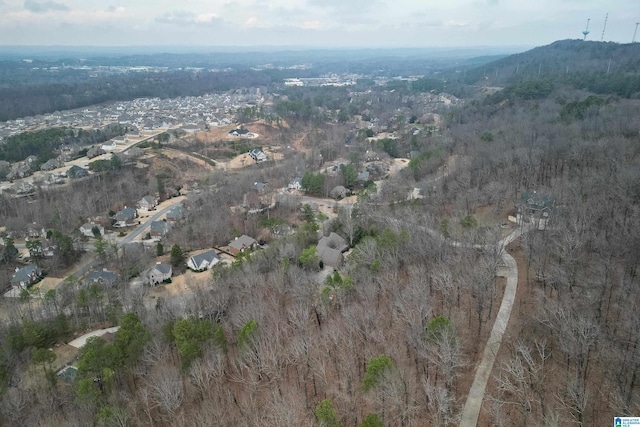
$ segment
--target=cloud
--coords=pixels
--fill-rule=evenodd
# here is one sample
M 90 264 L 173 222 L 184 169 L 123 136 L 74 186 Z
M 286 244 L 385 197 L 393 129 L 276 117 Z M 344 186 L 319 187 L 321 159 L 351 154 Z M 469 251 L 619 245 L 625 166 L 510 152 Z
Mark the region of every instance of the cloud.
M 117 6 L 111 5 L 106 10 L 106 12 L 111 13 L 120 13 L 125 11 L 125 8 L 121 6 Z
M 34 13 L 44 13 L 50 11 L 68 11 L 69 7 L 62 3 L 59 3 L 52 0 L 39 1 L 37 0 L 25 0 L 24 4 L 24 8 Z
M 307 0 L 308 4 L 312 6 L 328 8 L 332 9 L 343 14 L 359 14 L 363 12 L 371 10 L 375 5 L 379 3 L 379 0 Z
M 167 12 L 154 20 L 157 22 L 167 24 L 172 24 L 181 26 L 202 25 L 206 25 L 213 24 L 222 20 L 214 13 L 207 13 L 197 14 L 183 10 L 179 10 L 177 11 Z

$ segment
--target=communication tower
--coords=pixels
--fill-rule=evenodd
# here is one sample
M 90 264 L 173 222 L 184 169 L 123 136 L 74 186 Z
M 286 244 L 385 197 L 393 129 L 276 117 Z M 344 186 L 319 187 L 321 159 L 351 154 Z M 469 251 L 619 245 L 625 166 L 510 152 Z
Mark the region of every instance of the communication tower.
M 637 22 L 635 25 L 636 25 L 635 28 L 632 40 L 632 43 L 635 43 L 636 41 L 636 37 L 638 26 L 640 23 Z
M 603 41 L 605 33 L 607 21 L 608 19 L 608 12 L 605 17 L 605 19 L 602 34 L 601 38 L 601 42 Z
M 585 30 L 582 32 L 583 36 L 584 34 L 583 41 L 586 40 L 587 35 L 590 33 L 589 28 L 588 30 L 590 19 L 590 17 L 587 21 L 587 24 Z

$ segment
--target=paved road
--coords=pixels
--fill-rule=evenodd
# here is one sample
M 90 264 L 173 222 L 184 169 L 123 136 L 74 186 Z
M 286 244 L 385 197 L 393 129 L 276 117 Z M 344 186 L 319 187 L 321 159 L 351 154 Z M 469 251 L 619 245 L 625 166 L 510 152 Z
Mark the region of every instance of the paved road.
M 149 217 L 131 232 L 126 236 L 121 239 L 117 242 L 119 246 L 131 242 L 141 234 L 150 225 L 152 221 L 157 221 L 160 217 L 164 215 L 178 203 L 173 203 L 159 210 L 153 215 Z

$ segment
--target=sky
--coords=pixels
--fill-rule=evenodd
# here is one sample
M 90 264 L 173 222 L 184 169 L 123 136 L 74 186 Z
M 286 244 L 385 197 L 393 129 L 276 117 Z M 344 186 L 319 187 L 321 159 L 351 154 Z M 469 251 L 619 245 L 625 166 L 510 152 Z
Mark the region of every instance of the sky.
M 327 0 L 0 0 L 0 45 L 119 46 L 273 46 L 304 47 L 458 47 L 481 46 L 535 46 L 548 44 L 556 40 L 581 38 L 587 19 L 591 18 L 589 40 L 600 40 L 606 13 L 608 18 L 604 40 L 625 43 L 631 42 L 636 22 L 640 21 L 640 0 Z

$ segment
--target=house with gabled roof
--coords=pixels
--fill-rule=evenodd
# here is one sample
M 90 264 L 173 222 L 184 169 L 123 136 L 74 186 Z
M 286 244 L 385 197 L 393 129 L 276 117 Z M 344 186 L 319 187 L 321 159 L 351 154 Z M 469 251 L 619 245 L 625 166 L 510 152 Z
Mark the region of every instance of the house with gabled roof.
M 229 243 L 229 252 L 234 256 L 246 250 L 254 248 L 258 246 L 258 242 L 253 238 L 246 235 L 242 235 Z
M 221 261 L 219 256 L 216 251 L 212 249 L 194 256 L 190 257 L 187 262 L 187 267 L 195 271 L 202 271 L 210 269 Z
M 302 188 L 302 183 L 301 185 L 302 178 L 298 177 L 297 177 L 292 180 L 292 182 L 288 185 L 288 189 L 291 190 L 301 190 Z
M 27 226 L 27 237 L 30 238 L 46 238 L 46 229 L 41 225 L 35 222 L 33 222 L 33 223 Z
M 106 287 L 113 286 L 116 282 L 118 278 L 117 274 L 106 269 L 98 271 L 94 271 L 88 274 L 85 280 L 85 284 L 97 284 L 101 286 Z
M 130 207 L 126 207 L 115 214 L 114 219 L 116 221 L 115 226 L 118 227 L 125 227 L 131 225 L 133 225 L 135 221 L 134 221 L 137 216 L 137 211 Z
M 317 254 L 321 259 L 324 265 L 336 268 L 342 265 L 344 261 L 343 256 L 343 252 L 346 252 L 349 248 L 349 246 L 344 238 L 332 231 L 329 236 L 323 236 L 318 243 L 316 248 L 317 250 Z
M 142 211 L 149 211 L 154 210 L 157 205 L 158 205 L 158 201 L 154 196 L 148 195 L 146 196 L 145 196 L 137 202 L 137 208 L 141 210 Z
M 74 179 L 85 177 L 89 175 L 88 171 L 80 166 L 74 165 L 67 170 L 66 174 L 69 178 Z
M 154 286 L 159 284 L 170 279 L 172 274 L 172 266 L 169 264 L 165 264 L 158 261 L 156 264 L 143 272 L 142 275 L 143 279 L 145 282 Z
M 100 236 L 104 235 L 105 230 L 103 226 L 99 224 L 93 223 L 95 222 L 89 222 L 91 223 L 86 223 L 81 226 L 80 229 L 81 234 L 87 237 L 96 237 L 94 234 L 94 228 L 97 228 L 98 231 Z
M 171 223 L 164 221 L 152 221 L 150 227 L 150 237 L 158 239 L 165 236 L 170 231 L 171 227 Z
M 249 135 L 250 131 L 244 128 L 236 128 L 238 129 L 234 129 L 228 132 L 228 135 L 237 137 Z
M 181 220 L 183 217 L 183 207 L 179 205 L 176 205 L 167 212 L 166 217 L 167 221 L 174 223 Z
M 26 289 L 39 281 L 43 276 L 43 272 L 36 264 L 30 264 L 22 268 L 16 270 L 13 276 L 10 281 L 11 285 L 17 288 Z
M 519 202 L 516 204 L 517 212 L 517 222 L 520 223 L 521 221 L 534 223 L 538 230 L 544 230 L 546 227 L 555 209 L 555 200 L 549 194 L 541 194 L 535 191 L 524 191 Z
M 249 151 L 249 155 L 257 162 L 263 162 L 269 159 L 267 157 L 266 155 L 262 150 L 255 148 Z

